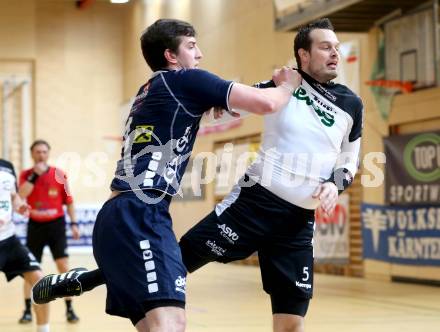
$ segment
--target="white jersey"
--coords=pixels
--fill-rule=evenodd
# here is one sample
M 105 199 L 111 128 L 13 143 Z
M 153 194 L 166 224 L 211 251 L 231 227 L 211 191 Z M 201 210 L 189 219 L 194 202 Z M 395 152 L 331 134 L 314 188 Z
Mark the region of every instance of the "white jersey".
M 321 84 L 301 71 L 303 78 L 301 84 L 293 94 L 287 106 L 278 112 L 265 116 L 264 130 L 261 147 L 256 160 L 248 169 L 247 173 L 250 177 L 281 198 L 293 204 L 306 209 L 314 209 L 318 207 L 320 201 L 311 197 L 320 183 L 330 178 L 334 170 L 345 168 L 354 176 L 357 170 L 359 157 L 363 107 L 360 98 L 345 86 L 338 84 Z M 262 88 L 272 86 L 274 82 L 268 82 L 257 85 Z
M 14 225 L 12 221 L 12 215 L 13 211 L 11 195 L 16 192 L 16 179 L 14 169 L 11 163 L 4 160 L 0 159 L 0 241 L 7 239 L 15 234 L 15 230 Z

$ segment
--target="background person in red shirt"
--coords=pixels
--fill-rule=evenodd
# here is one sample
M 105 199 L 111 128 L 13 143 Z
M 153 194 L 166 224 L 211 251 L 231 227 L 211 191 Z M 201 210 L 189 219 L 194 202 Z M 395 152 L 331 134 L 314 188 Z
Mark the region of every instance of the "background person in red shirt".
M 79 232 L 74 210 L 73 200 L 68 189 L 66 175 L 59 169 L 48 165 L 50 147 L 47 141 L 37 139 L 30 147 L 31 155 L 34 162 L 33 168 L 23 171 L 20 175 L 19 195 L 24 198 L 31 207 L 27 233 L 27 246 L 40 263 L 44 247 L 48 244 L 59 272 L 64 273 L 69 270 L 67 249 L 66 226 L 63 204 L 67 206 L 67 212 L 71 220 L 72 235 L 75 240 L 79 238 Z M 32 321 L 30 293 L 31 287 L 25 282 L 24 288 L 25 296 L 25 309 L 19 323 L 28 323 Z M 71 298 L 66 298 L 66 317 L 68 322 L 75 323 L 79 320 L 73 309 Z

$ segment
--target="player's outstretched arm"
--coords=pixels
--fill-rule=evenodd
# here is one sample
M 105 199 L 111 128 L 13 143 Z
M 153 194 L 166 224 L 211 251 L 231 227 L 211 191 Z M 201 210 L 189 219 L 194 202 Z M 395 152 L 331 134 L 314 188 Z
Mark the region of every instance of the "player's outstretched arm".
M 277 86 L 276 88 L 259 89 L 254 87 L 250 87 L 239 83 L 234 84 L 231 90 L 229 98 L 229 104 L 231 108 L 244 110 L 256 114 L 267 114 L 275 112 L 287 105 L 293 92 L 301 84 L 301 76 L 297 71 L 286 67 L 282 67 L 284 68 L 274 71 L 273 79 Z

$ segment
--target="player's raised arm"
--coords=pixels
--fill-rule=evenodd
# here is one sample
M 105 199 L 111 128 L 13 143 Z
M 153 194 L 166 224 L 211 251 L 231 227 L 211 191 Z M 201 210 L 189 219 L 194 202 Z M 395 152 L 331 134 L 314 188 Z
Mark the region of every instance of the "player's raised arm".
M 240 109 L 257 114 L 266 114 L 275 112 L 284 107 L 288 102 L 293 92 L 301 84 L 301 76 L 297 71 L 286 67 L 275 71 L 273 77 L 274 82 L 276 83 L 277 87 L 264 89 L 259 89 L 254 87 L 250 87 L 239 83 L 234 83 L 229 96 L 229 106 L 234 109 Z

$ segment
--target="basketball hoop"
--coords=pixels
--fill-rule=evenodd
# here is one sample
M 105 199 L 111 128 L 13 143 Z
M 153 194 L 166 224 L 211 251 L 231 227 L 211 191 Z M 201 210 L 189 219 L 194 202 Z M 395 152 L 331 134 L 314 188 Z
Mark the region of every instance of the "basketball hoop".
M 404 93 L 409 93 L 413 91 L 414 90 L 414 86 L 412 82 L 407 81 L 391 80 L 379 79 L 375 79 L 377 80 L 372 80 L 365 82 L 368 86 L 383 87 L 381 88 L 392 89 L 396 89 L 401 92 Z

